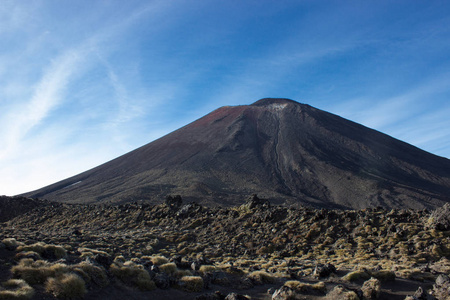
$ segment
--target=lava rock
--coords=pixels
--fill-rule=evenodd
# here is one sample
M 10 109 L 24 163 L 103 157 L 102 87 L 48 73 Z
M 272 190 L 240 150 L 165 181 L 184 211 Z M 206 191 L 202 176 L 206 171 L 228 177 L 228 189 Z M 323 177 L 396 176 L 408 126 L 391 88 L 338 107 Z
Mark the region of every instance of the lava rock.
M 93 260 L 100 265 L 106 268 L 109 268 L 113 261 L 112 257 L 107 255 L 102 254 L 98 253 L 100 254 L 96 254 L 93 256 Z
M 174 196 L 168 195 L 165 200 L 165 205 L 169 207 L 171 209 L 178 209 L 182 204 L 182 199 L 180 195 L 176 195 Z
M 153 279 L 153 280 L 158 288 L 163 289 L 169 289 L 170 287 L 170 278 L 167 274 L 160 272 L 162 273 L 156 273 Z
M 324 265 L 322 264 L 317 265 L 314 270 L 313 275 L 314 276 L 318 278 L 328 277 L 329 276 L 333 273 L 336 273 L 336 267 L 333 265 L 329 263 Z

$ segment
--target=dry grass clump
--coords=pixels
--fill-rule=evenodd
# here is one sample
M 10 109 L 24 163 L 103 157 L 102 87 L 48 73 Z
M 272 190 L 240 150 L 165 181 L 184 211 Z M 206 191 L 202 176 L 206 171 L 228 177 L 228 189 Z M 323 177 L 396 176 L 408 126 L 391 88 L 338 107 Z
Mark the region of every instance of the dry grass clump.
M 133 284 L 139 288 L 143 290 L 152 290 L 156 288 L 155 283 L 151 279 L 149 274 L 142 265 L 139 265 L 131 261 L 124 262 L 120 259 L 116 258 L 114 262 L 110 268 L 111 273 L 117 277 L 124 282 Z
M 61 246 L 54 245 L 50 245 L 40 242 L 30 245 L 21 245 L 17 247 L 17 251 L 32 251 L 37 253 L 42 256 L 47 257 L 45 256 L 50 257 L 58 259 L 66 257 L 67 253 L 66 249 Z
M 168 263 L 169 261 L 166 257 L 159 255 L 155 256 L 151 256 L 150 258 L 150 261 L 155 265 L 162 265 Z
M 354 291 L 346 289 L 343 285 L 338 285 L 334 287 L 332 291 L 327 294 L 326 299 L 329 300 L 341 299 L 352 300 L 361 300 L 358 296 Z
M 39 253 L 32 251 L 24 251 L 17 253 L 14 258 L 16 259 L 14 260 L 20 260 L 25 258 L 29 258 L 34 260 L 38 260 L 42 258 L 41 257 Z
M 52 277 L 48 279 L 45 285 L 46 291 L 52 294 L 58 298 L 67 299 L 80 298 L 84 296 L 86 292 L 85 282 L 77 275 L 73 273 L 66 273 L 54 278 Z
M 97 285 L 101 287 L 108 286 L 109 282 L 105 269 L 103 267 L 97 266 L 89 262 L 85 261 L 73 266 L 73 271 L 80 274 L 86 282 L 90 282 L 91 281 Z
M 199 269 L 199 272 L 203 274 L 208 272 L 212 272 L 217 271 L 220 269 L 215 266 L 211 265 L 201 265 Z
M 190 292 L 201 292 L 203 289 L 204 283 L 202 277 L 198 276 L 183 276 L 180 280 L 180 287 L 184 290 Z
M 44 249 L 45 243 L 39 242 L 31 245 L 25 245 L 19 246 L 17 247 L 17 251 L 31 251 L 36 252 L 40 254 L 42 254 L 43 253 L 45 248 Z
M 372 278 L 364 282 L 363 286 L 362 286 L 361 290 L 363 293 L 364 299 L 378 299 L 380 294 L 381 288 L 381 284 L 379 280 L 375 278 L 372 277 Z
M 76 250 L 81 253 L 80 256 L 82 258 L 91 258 L 95 256 L 93 255 L 101 255 L 109 257 L 110 256 L 107 252 L 99 250 L 89 248 L 85 247 L 80 247 Z
M 247 275 L 247 277 L 251 279 L 255 284 L 259 284 L 274 283 L 276 280 L 276 278 L 272 275 L 265 271 L 258 270 L 260 271 L 254 271 Z
M 386 282 L 395 281 L 396 276 L 394 271 L 380 270 L 382 271 L 374 271 L 370 273 L 371 276 L 381 281 L 382 282 Z
M 321 293 L 325 293 L 326 291 L 326 286 L 324 282 L 318 282 L 314 284 L 305 283 L 295 280 L 292 280 L 285 282 L 284 286 L 286 286 L 290 288 L 299 293 L 307 293 L 312 291 L 316 291 Z
M 8 249 L 13 250 L 20 246 L 24 245 L 23 243 L 18 241 L 14 238 L 6 238 L 2 240 L 2 242 L 6 247 Z
M 159 267 L 162 272 L 169 274 L 173 274 L 178 270 L 176 264 L 174 263 L 166 263 L 159 266 Z
M 350 272 L 343 277 L 342 278 L 343 280 L 353 282 L 353 281 L 364 280 L 370 279 L 370 277 L 371 277 L 369 273 L 363 270 L 364 271 L 356 271 Z
M 53 264 L 43 260 L 33 261 L 33 259 L 26 258 L 21 260 L 18 264 L 11 269 L 14 277 L 19 278 L 24 280 L 30 284 L 42 284 L 50 277 L 55 277 L 63 274 L 69 272 L 69 269 L 67 265 L 59 263 Z
M 189 270 L 177 270 L 173 275 L 174 277 L 180 279 L 178 278 L 182 278 L 184 276 L 191 276 L 193 275 L 191 271 Z
M 0 300 L 22 300 L 31 299 L 34 294 L 34 289 L 23 280 L 21 279 L 10 279 L 2 284 L 3 288 L 0 288 Z

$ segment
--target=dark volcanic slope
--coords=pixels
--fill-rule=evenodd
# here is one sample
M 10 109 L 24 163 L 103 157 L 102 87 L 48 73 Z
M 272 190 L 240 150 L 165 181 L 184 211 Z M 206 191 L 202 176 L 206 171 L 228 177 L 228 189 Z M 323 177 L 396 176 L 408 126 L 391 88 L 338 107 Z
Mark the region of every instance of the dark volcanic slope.
M 263 99 L 251 105 L 222 107 L 192 123 L 157 140 L 96 168 L 25 195 L 66 202 L 86 202 L 90 203 L 147 200 L 160 203 L 167 194 L 181 194 L 185 200 L 194 200 L 207 204 L 227 205 L 241 203 L 249 194 L 256 193 L 275 202 L 306 203 L 322 206 L 348 208 L 359 208 L 373 206 L 422 208 L 440 205 L 450 200 L 450 160 L 431 154 L 381 133 L 340 117 L 294 101 L 285 99 Z

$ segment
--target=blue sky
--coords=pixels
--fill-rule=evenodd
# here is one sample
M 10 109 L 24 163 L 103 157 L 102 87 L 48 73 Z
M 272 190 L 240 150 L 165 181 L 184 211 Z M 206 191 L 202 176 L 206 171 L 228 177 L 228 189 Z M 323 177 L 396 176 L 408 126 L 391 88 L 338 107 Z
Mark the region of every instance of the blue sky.
M 158 138 L 224 105 L 250 104 L 263 97 L 280 97 L 289 98 L 328 111 L 378 130 L 440 156 L 450 158 L 450 1 L 244 1 L 240 0 L 214 1 L 103 1 L 79 0 L 15 1 L 1 0 L 0 8 L 0 194 L 12 195 L 33 190 L 87 170 Z

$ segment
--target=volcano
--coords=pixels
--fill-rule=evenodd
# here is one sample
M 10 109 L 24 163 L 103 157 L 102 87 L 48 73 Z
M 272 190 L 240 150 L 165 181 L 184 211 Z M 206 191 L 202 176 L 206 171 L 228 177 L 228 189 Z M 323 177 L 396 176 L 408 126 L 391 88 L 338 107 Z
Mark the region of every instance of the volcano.
M 381 206 L 389 208 L 434 208 L 450 201 L 450 160 L 432 154 L 382 133 L 330 113 L 287 99 L 266 98 L 249 105 L 221 107 L 205 116 L 159 139 L 104 164 L 75 176 L 26 194 L 25 196 L 69 203 L 122 203 L 141 200 L 152 203 L 161 203 L 168 194 L 180 194 L 185 201 L 194 201 L 206 205 L 227 206 L 241 204 L 250 194 L 255 194 L 276 204 L 303 205 L 332 208 L 353 209 Z

